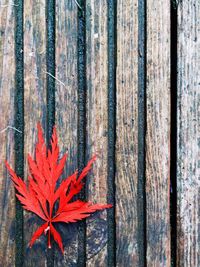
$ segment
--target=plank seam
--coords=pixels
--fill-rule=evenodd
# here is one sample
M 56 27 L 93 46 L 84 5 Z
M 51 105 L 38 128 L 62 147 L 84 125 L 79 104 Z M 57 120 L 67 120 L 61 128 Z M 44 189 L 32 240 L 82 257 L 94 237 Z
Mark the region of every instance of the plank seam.
M 146 151 L 145 147 L 146 131 L 146 73 L 146 38 L 147 34 L 146 17 L 146 0 L 138 0 L 138 62 L 138 122 L 138 185 L 137 187 L 138 191 L 137 202 L 138 224 L 138 231 L 137 236 L 138 244 L 139 266 L 143 267 L 147 265 L 146 260 L 146 198 L 146 194 L 145 190 L 146 182 L 145 172 L 146 166 Z
M 115 210 L 115 173 L 116 169 L 115 162 L 115 154 L 116 132 L 116 77 L 117 55 L 117 25 L 116 21 L 117 17 L 117 1 L 112 0 L 108 0 L 108 23 L 108 70 L 108 146 L 107 181 L 108 192 L 107 195 L 107 203 L 113 204 L 113 208 L 107 210 L 108 234 L 108 244 L 107 248 L 108 254 L 108 266 L 116 266 L 116 233 Z
M 46 75 L 47 87 L 47 100 L 46 98 L 47 104 L 47 117 L 46 122 L 47 124 L 46 139 L 49 147 L 50 145 L 50 140 L 52 133 L 53 127 L 55 124 L 55 69 L 55 29 L 56 25 L 55 16 L 55 0 L 46 0 L 46 30 L 47 28 L 46 36 L 47 34 L 46 43 L 46 67 L 47 71 Z M 49 267 L 53 267 L 54 265 L 55 251 L 55 245 L 53 241 L 52 248 L 47 250 L 47 266 Z
M 15 79 L 15 116 L 14 120 L 15 128 L 21 132 L 16 131 L 14 136 L 15 142 L 14 148 L 15 150 L 15 170 L 18 176 L 22 178 L 24 177 L 24 67 L 23 44 L 23 0 L 18 1 L 18 5 L 15 6 L 15 62 L 16 66 Z M 23 265 L 24 257 L 24 245 L 23 222 L 23 210 L 19 201 L 16 198 L 16 214 L 15 218 L 16 222 L 15 227 L 15 242 L 16 246 L 15 251 L 15 266 L 20 267 Z
M 171 139 L 170 146 L 170 187 L 171 185 L 170 192 L 170 216 L 171 238 L 171 266 L 174 267 L 176 266 L 177 236 L 177 219 L 176 221 L 177 215 L 177 5 L 175 0 L 171 0 L 171 42 L 170 44 L 171 48 L 170 54 L 171 60 L 171 82 L 170 80 L 171 86 L 171 126 L 170 141 Z
M 78 56 L 77 61 L 78 67 L 77 65 L 78 75 L 78 123 L 77 127 L 78 149 L 78 160 L 77 158 L 79 174 L 84 167 L 86 162 L 86 23 L 85 19 L 86 13 L 85 6 L 86 4 L 84 0 L 78 2 L 81 8 L 78 9 L 78 38 L 77 42 Z M 77 266 L 86 266 L 86 221 L 84 220 L 78 223 L 78 257 Z M 86 198 L 86 190 L 84 187 L 78 196 L 78 198 L 84 201 Z

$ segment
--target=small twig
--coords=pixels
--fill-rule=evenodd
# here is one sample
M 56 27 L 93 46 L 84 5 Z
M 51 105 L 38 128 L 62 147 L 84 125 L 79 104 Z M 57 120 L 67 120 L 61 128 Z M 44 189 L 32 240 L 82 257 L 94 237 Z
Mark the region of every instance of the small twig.
M 7 126 L 7 127 L 1 130 L 0 133 L 2 133 L 9 129 L 12 129 L 20 133 L 22 133 L 22 131 L 21 131 L 16 128 L 11 126 Z
M 78 2 L 77 0 L 74 0 L 79 9 L 83 10 L 82 9 L 82 8 Z
M 5 5 L 0 5 L 0 7 L 5 8 L 3 7 L 15 6 L 19 6 L 16 4 L 9 4 Z
M 44 53 L 46 49 L 44 47 L 43 49 L 39 51 L 39 50 L 36 51 L 40 54 L 43 54 Z
M 53 78 L 64 86 L 66 85 L 56 77 L 54 76 L 50 73 L 46 71 L 42 71 L 45 73 L 49 75 Z

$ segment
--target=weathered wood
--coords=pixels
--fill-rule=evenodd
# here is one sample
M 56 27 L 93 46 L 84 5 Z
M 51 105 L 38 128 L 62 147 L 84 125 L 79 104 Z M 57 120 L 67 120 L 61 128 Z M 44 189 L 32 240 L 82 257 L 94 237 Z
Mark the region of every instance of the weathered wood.
M 86 23 L 87 47 L 87 153 L 87 161 L 96 153 L 98 154 L 98 158 L 96 162 L 93 166 L 93 171 L 91 171 L 87 178 L 88 192 L 87 199 L 92 202 L 106 203 L 107 181 L 107 124 L 108 120 L 107 111 L 107 15 L 107 1 L 105 0 L 96 2 L 89 0 L 86 3 L 86 15 L 87 19 Z M 106 211 L 103 211 L 94 215 L 87 220 L 87 266 L 107 266 L 107 232 Z
M 25 122 L 24 137 L 24 153 L 25 161 L 24 176 L 26 181 L 28 174 L 27 156 L 29 152 L 34 157 L 35 149 L 35 145 L 37 141 L 37 122 L 40 122 L 44 128 L 44 132 L 46 128 L 46 76 L 45 72 L 46 68 L 46 61 L 45 48 L 46 44 L 45 15 L 45 0 L 35 1 L 27 0 L 29 1 L 24 1 L 24 118 Z M 34 246 L 31 249 L 27 246 L 34 232 L 42 222 L 39 218 L 31 213 L 24 212 L 24 247 L 25 251 L 24 264 L 26 266 L 45 266 L 46 260 L 46 254 L 47 242 L 46 237 L 42 236 L 36 241 Z
M 116 117 L 117 121 L 116 138 L 116 251 L 116 265 L 120 267 L 125 266 L 138 266 L 139 262 L 138 254 L 137 231 L 137 179 L 138 147 L 138 143 L 137 139 L 138 135 L 138 111 L 137 107 L 138 99 L 138 29 L 138 18 L 137 14 L 138 8 L 138 1 L 132 1 L 128 0 L 124 1 L 118 0 L 117 17 L 117 97 L 117 103 L 116 107 L 117 111 Z
M 200 214 L 199 210 L 200 204 L 200 132 L 200 83 L 199 79 L 200 73 L 200 2 L 193 0 L 189 1 L 183 0 L 178 4 L 178 76 L 177 125 L 177 211 L 177 266 L 190 266 L 195 267 L 200 266 Z
M 0 1 L 0 73 L 0 144 L 1 142 L 0 151 L 0 222 L 0 265 L 5 267 L 14 266 L 15 260 L 15 204 L 14 189 L 10 177 L 6 171 L 4 161 L 7 160 L 14 168 L 14 134 L 15 130 L 11 128 L 6 128 L 9 126 L 14 126 L 14 97 L 15 79 L 14 44 L 14 7 L 9 5 L 9 1 Z
M 114 125 L 115 107 L 110 96 L 114 95 L 115 79 L 115 59 L 109 58 L 113 51 L 115 26 L 117 27 L 116 128 L 116 214 L 116 237 L 116 266 L 144 266 L 170 267 L 170 252 L 170 117 L 170 94 L 170 1 L 146 1 L 146 7 L 140 10 L 145 1 L 131 0 L 117 0 L 117 25 L 114 25 L 114 1 L 72 0 L 66 1 L 24 0 L 24 50 L 20 52 L 24 55 L 24 118 L 25 124 L 24 135 L 24 176 L 26 181 L 28 175 L 27 154 L 33 154 L 37 137 L 37 122 L 41 121 L 46 133 L 47 123 L 49 134 L 54 120 L 54 81 L 56 85 L 55 100 L 55 121 L 57 128 L 61 154 L 68 152 L 68 163 L 63 174 L 63 179 L 84 162 L 85 152 L 87 161 L 97 152 L 99 156 L 87 178 L 86 187 L 88 201 L 106 203 L 108 186 L 112 185 L 115 166 L 111 163 L 112 182 L 107 183 L 109 167 L 108 157 L 111 150 L 111 158 L 114 159 Z M 178 5 L 178 36 L 177 151 L 177 266 L 194 267 L 200 266 L 200 214 L 199 210 L 200 200 L 200 170 L 199 166 L 200 150 L 200 125 L 199 121 L 200 95 L 199 71 L 200 67 L 200 2 L 182 0 Z M 18 4 L 8 0 L 0 1 L 0 158 L 0 265 L 7 267 L 15 265 L 15 241 L 19 241 L 15 234 L 15 204 L 14 189 L 4 165 L 5 158 L 14 167 L 14 154 L 15 148 L 14 133 L 18 130 L 7 126 L 13 126 L 17 108 L 14 102 L 17 98 L 15 94 L 15 47 L 20 47 L 21 43 L 15 45 L 15 34 L 14 10 Z M 108 224 L 112 219 L 107 220 L 106 210 L 95 214 L 86 220 L 86 263 L 87 267 L 100 266 L 107 266 L 108 254 Z M 73 224 L 60 224 L 56 226 L 61 234 L 65 248 L 64 257 L 55 243 L 54 259 L 49 257 L 54 266 L 75 266 L 84 263 L 85 241 L 84 222 L 80 228 L 78 237 L 78 223 Z M 27 246 L 34 231 L 42 222 L 38 217 L 24 211 L 24 266 L 47 266 L 47 240 L 43 234 L 31 249 Z M 49 40 L 54 51 L 54 16 L 54 3 L 56 3 L 55 15 L 56 21 L 56 66 L 54 70 L 53 52 L 46 63 L 46 34 L 47 30 L 46 17 L 52 18 L 49 24 Z M 143 191 L 140 174 L 140 161 L 146 169 L 146 199 L 139 200 Z M 46 73 L 46 64 L 55 75 L 47 86 L 46 77 L 51 74 Z M 140 223 L 140 215 L 144 224 L 146 218 L 146 230 L 140 240 L 138 233 L 142 230 Z M 140 144 L 141 139 L 146 137 L 146 161 L 142 162 L 144 144 Z M 140 110 L 146 96 L 146 124 Z M 146 200 L 146 216 L 137 208 Z M 19 78 L 23 75 L 20 69 L 17 79 L 21 96 L 23 87 Z M 84 32 L 86 26 L 86 70 L 85 67 Z M 146 95 L 140 95 L 145 86 L 145 72 L 147 73 L 146 86 Z M 115 262 L 115 252 L 110 250 L 111 262 Z M 79 5 L 86 5 L 86 17 L 80 15 L 85 13 Z M 143 242 L 146 234 L 146 254 L 144 259 L 145 248 Z M 146 126 L 146 136 L 140 136 Z M 47 16 L 48 3 L 51 3 L 50 11 Z M 78 75 L 80 91 L 78 104 Z M 85 97 L 86 95 L 86 125 L 85 120 Z M 141 64 L 146 56 L 146 66 Z M 18 107 L 23 117 L 22 105 Z M 78 115 L 82 123 L 78 127 Z M 85 83 L 87 83 L 87 91 L 85 96 Z M 18 251 L 20 260 L 23 253 Z M 86 147 L 84 137 L 86 127 Z M 78 146 L 81 150 L 77 158 Z M 112 115 L 109 123 L 108 113 Z M 140 132 L 141 121 L 144 126 Z M 107 141 L 111 139 L 110 149 Z M 51 103 L 47 106 L 47 97 Z M 146 55 L 142 52 L 146 48 Z M 48 98 L 47 91 L 51 94 Z M 85 69 L 87 74 L 85 81 Z
M 147 105 L 146 109 L 147 113 L 146 154 L 146 201 L 147 223 L 147 266 L 170 266 L 170 201 L 169 197 L 170 191 L 170 108 L 170 1 L 162 1 L 157 2 L 153 1 L 147 1 L 147 80 L 146 89 Z
M 64 172 L 63 177 L 64 178 L 73 173 L 77 167 L 77 6 L 74 0 L 68 1 L 62 0 L 57 2 L 56 9 L 56 78 L 60 81 L 56 81 L 56 122 L 58 133 L 59 143 L 62 154 L 68 152 L 68 158 L 67 165 Z M 61 232 L 65 248 L 64 257 L 56 248 L 55 259 L 55 266 L 76 266 L 78 255 L 78 241 L 77 224 L 64 224 L 57 228 Z

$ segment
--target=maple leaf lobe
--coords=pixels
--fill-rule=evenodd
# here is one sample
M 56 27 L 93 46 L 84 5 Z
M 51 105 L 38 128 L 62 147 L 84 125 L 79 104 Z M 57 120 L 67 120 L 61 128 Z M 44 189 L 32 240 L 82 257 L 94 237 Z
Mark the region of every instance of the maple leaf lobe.
M 92 167 L 93 162 L 97 159 L 95 154 L 79 175 L 77 169 L 72 175 L 62 180 L 60 184 L 58 182 L 63 171 L 67 158 L 67 153 L 59 160 L 59 151 L 58 140 L 55 126 L 54 125 L 51 141 L 51 147 L 48 149 L 45 143 L 41 125 L 39 122 L 37 126 L 38 132 L 38 138 L 35 150 L 35 160 L 28 154 L 28 162 L 30 174 L 28 178 L 27 184 L 16 174 L 7 161 L 6 160 L 5 164 L 11 176 L 16 191 L 16 196 L 21 203 L 23 208 L 39 216 L 45 222 L 35 232 L 32 237 L 29 246 L 31 247 L 38 238 L 43 234 L 48 234 L 48 247 L 51 248 L 51 235 L 63 253 L 64 251 L 62 239 L 59 233 L 52 224 L 61 222 L 68 223 L 73 223 L 88 217 L 95 211 L 113 207 L 109 204 L 94 204 L 90 202 L 86 202 L 79 200 L 73 201 L 73 197 L 80 192 L 84 185 L 83 180 L 86 176 Z

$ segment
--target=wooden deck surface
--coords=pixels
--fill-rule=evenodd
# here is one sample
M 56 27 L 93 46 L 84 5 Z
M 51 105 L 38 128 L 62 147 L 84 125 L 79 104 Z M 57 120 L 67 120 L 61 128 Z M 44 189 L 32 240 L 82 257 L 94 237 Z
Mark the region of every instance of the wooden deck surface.
M 22 266 L 41 267 L 77 266 L 100 267 L 200 267 L 200 262 L 200 77 L 200 1 L 139 0 L 67 0 L 33 0 L 0 0 L 0 181 L 0 267 Z M 41 222 L 38 217 L 23 210 L 14 195 L 14 189 L 4 163 L 6 159 L 25 181 L 28 177 L 27 154 L 33 154 L 37 136 L 37 121 L 43 125 L 47 140 L 51 134 L 53 125 L 57 126 L 61 155 L 68 151 L 68 162 L 62 177 L 66 177 L 78 167 L 80 171 L 94 153 L 98 153 L 98 158 L 87 178 L 86 188 L 79 197 L 93 202 L 110 203 L 114 205 L 113 209 L 97 213 L 84 222 L 58 226 L 64 245 L 64 256 L 55 244 L 51 250 L 47 249 L 47 241 L 45 236 L 39 238 L 31 250 L 28 245 L 33 232 Z

